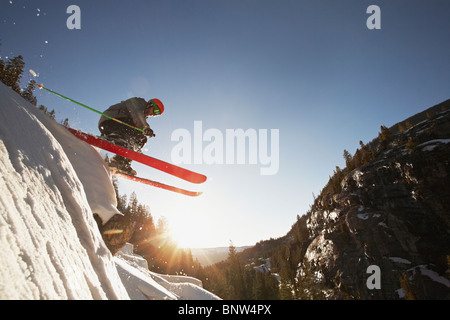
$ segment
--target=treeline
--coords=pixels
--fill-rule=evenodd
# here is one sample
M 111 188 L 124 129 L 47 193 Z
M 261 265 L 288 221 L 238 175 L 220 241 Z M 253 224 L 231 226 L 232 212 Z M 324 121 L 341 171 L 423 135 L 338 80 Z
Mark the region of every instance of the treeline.
M 37 86 L 37 82 L 33 79 L 29 80 L 29 81 L 25 88 L 20 88 L 20 83 L 24 72 L 25 64 L 23 56 L 20 55 L 13 58 L 7 60 L 6 62 L 2 59 L 0 59 L 0 81 L 23 97 L 25 100 L 29 101 L 32 105 L 37 106 L 37 99 L 34 95 L 34 91 Z M 38 108 L 44 113 L 53 119 L 55 119 L 55 111 L 53 110 L 49 111 L 47 107 L 41 104 Z M 64 125 L 68 126 L 68 119 L 66 118 L 63 123 Z M 0 45 L 1 48 L 1 42 Z
M 200 262 L 194 260 L 190 249 L 179 248 L 176 242 L 172 239 L 168 222 L 166 218 L 162 217 L 156 223 L 153 217 L 148 206 L 140 204 L 134 192 L 129 197 L 126 195 L 119 195 L 117 184 L 114 177 L 114 184 L 116 191 L 118 206 L 118 210 L 130 218 L 134 226 L 134 232 L 129 242 L 133 244 L 135 253 L 141 255 L 147 260 L 150 270 L 162 274 L 170 274 L 195 276 L 201 268 Z
M 158 273 L 184 275 L 191 276 L 201 280 L 205 289 L 227 300 L 240 299 L 279 299 L 279 282 L 273 274 L 258 271 L 254 267 L 262 263 L 257 259 L 253 262 L 246 262 L 237 254 L 234 246 L 230 244 L 228 257 L 226 260 L 213 265 L 204 267 L 193 257 L 190 249 L 179 248 L 177 243 L 171 238 L 169 222 L 164 218 L 160 218 L 156 223 L 148 206 L 140 204 L 134 192 L 129 196 L 119 194 L 116 181 L 115 184 L 118 210 L 129 217 L 134 223 L 134 233 L 129 242 L 134 245 L 134 252 L 142 256 L 147 260 L 150 270 Z
M 279 283 L 275 274 L 268 272 L 263 272 L 255 268 L 264 262 L 257 259 L 251 261 L 243 260 L 241 255 L 237 253 L 234 246 L 230 243 L 228 258 L 224 261 L 203 268 L 202 273 L 197 276 L 203 283 L 205 289 L 213 293 L 226 300 L 275 300 L 280 298 L 279 291 Z
M 373 162 L 375 158 L 380 156 L 387 151 L 400 146 L 404 146 L 405 150 L 409 152 L 415 152 L 417 145 L 421 143 L 415 135 L 406 134 L 413 126 L 410 120 L 406 120 L 395 125 L 390 129 L 385 126 L 381 125 L 377 138 L 365 145 L 362 141 L 359 142 L 360 146 L 353 155 L 345 149 L 343 155 L 345 162 L 345 168 L 341 169 L 338 165 L 332 176 L 329 177 L 329 181 L 321 191 L 319 196 L 315 198 L 310 210 L 314 211 L 319 209 L 326 210 L 333 210 L 336 204 L 333 197 L 341 192 L 341 183 L 344 177 L 351 172 Z M 438 105 L 419 115 L 414 117 L 421 120 L 425 119 L 429 120 L 435 117 L 438 113 L 446 110 L 445 106 Z M 428 139 L 434 139 L 431 135 Z M 425 132 L 426 136 L 429 133 Z
M 310 271 L 309 266 L 303 265 L 304 273 L 299 273 L 299 265 L 304 263 L 304 256 L 311 241 L 306 224 L 307 216 L 297 216 L 297 220 L 287 235 L 281 238 L 262 241 L 238 254 L 232 244 L 230 245 L 228 258 L 224 261 L 210 266 L 204 267 L 202 273 L 196 276 L 203 281 L 204 288 L 224 299 L 229 300 L 237 299 L 242 300 L 250 299 L 265 300 L 325 299 L 324 288 L 317 285 L 315 277 Z M 267 263 L 269 260 L 270 268 L 262 271 L 260 265 Z
M 390 130 L 390 129 L 382 125 L 379 133 L 377 139 L 365 145 L 362 140 L 359 143 L 361 148 L 357 148 L 353 155 L 348 151 L 344 149 L 343 156 L 345 162 L 345 166 L 342 170 L 339 166 L 337 166 L 326 185 L 321 191 L 318 197 L 314 199 L 313 205 L 311 205 L 310 211 L 321 210 L 334 210 L 336 203 L 334 197 L 342 191 L 341 184 L 344 177 L 352 171 L 368 164 L 372 162 L 378 154 L 387 150 L 394 141 L 394 136 Z M 411 141 L 406 142 L 406 149 L 413 148 L 413 143 Z M 397 141 L 395 143 L 399 144 L 401 142 Z
M 0 81 L 6 85 L 6 86 L 10 87 L 24 98 L 35 106 L 37 105 L 37 100 L 33 93 L 34 90 L 37 85 L 35 80 L 31 79 L 25 88 L 20 88 L 20 82 L 24 71 L 25 63 L 23 57 L 20 55 L 13 58 L 8 59 L 6 62 L 2 59 L 0 59 Z
M 171 238 L 169 222 L 163 217 L 155 221 L 148 206 L 140 204 L 134 192 L 129 196 L 119 195 L 117 184 L 114 180 L 119 211 L 128 216 L 134 222 L 134 232 L 129 242 L 133 244 L 135 253 L 144 257 L 148 262 L 149 270 L 159 273 L 192 276 L 202 281 L 205 289 L 217 295 L 223 299 L 279 299 L 278 280 L 271 274 L 258 271 L 254 269 L 258 262 L 246 264 L 239 258 L 234 246 L 230 245 L 228 258 L 224 261 L 211 266 L 204 267 L 193 257 L 190 249 L 179 248 L 177 243 Z
M 270 269 L 272 273 L 278 275 L 277 298 L 283 300 L 291 300 L 324 299 L 323 290 L 325 288 L 320 287 L 316 284 L 315 277 L 310 271 L 310 267 L 304 264 L 304 257 L 311 241 L 306 223 L 309 215 L 297 216 L 297 220 L 286 235 L 280 238 L 261 241 L 254 246 L 238 254 L 244 260 L 248 261 L 257 257 L 261 257 L 270 261 Z M 299 265 L 302 265 L 304 272 L 299 272 Z

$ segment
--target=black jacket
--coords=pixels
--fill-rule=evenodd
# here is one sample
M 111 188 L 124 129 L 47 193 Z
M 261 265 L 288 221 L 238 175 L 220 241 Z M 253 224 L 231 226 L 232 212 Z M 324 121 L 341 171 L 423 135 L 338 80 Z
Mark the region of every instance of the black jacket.
M 105 111 L 103 113 L 111 117 L 133 125 L 134 126 L 141 129 L 150 128 L 146 121 L 145 110 L 147 106 L 147 101 L 142 98 L 137 98 L 135 97 L 111 106 Z M 110 119 L 104 116 L 102 116 L 98 122 L 99 128 L 103 122 Z

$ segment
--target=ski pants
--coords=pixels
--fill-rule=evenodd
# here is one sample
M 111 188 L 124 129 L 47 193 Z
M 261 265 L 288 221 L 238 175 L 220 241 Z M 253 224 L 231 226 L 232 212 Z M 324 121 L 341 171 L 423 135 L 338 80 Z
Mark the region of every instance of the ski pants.
M 106 120 L 99 124 L 99 130 L 102 136 L 106 137 L 110 136 L 114 140 L 118 140 L 116 144 L 128 149 L 132 150 L 136 152 L 140 152 L 147 141 L 147 137 L 143 133 L 139 131 L 117 122 L 113 120 Z M 128 123 L 127 119 L 118 119 L 121 121 Z

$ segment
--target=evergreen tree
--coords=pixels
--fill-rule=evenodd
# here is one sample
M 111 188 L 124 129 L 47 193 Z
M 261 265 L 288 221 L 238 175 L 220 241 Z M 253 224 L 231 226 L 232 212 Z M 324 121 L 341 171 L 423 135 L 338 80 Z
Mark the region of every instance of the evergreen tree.
M 22 91 L 21 96 L 25 99 L 31 103 L 35 106 L 36 106 L 37 102 L 37 100 L 33 93 L 34 90 L 36 86 L 37 85 L 35 80 L 31 79 L 33 80 L 30 80 L 26 88 Z
M 262 300 L 267 299 L 267 289 L 265 285 L 265 282 L 264 273 L 260 272 L 254 272 L 255 277 L 254 278 L 252 282 L 253 282 L 253 298 L 258 300 Z
M 40 105 L 38 109 L 42 112 L 45 113 L 47 113 L 47 107 L 43 105 Z
M 408 151 L 413 152 L 414 152 L 417 146 L 417 144 L 413 138 L 411 137 L 409 137 L 407 142 L 405 146 Z
M 0 80 L 2 83 L 6 83 L 5 82 L 4 78 L 6 74 L 5 71 L 5 64 L 3 60 L 1 58 L 0 61 Z
M 0 81 L 3 83 L 5 83 L 5 75 L 6 77 L 5 64 L 4 62 L 1 58 L 0 61 Z M 0 48 L 2 44 L 0 42 Z
M 230 240 L 229 252 L 227 261 L 228 265 L 228 268 L 226 272 L 226 278 L 231 290 L 231 299 L 245 299 L 245 294 L 244 279 L 243 272 L 241 264 L 237 255 L 236 249 Z
M 399 133 L 402 133 L 406 131 L 407 130 L 404 123 L 399 123 L 398 125 L 398 129 Z
M 361 146 L 359 157 L 360 165 L 365 165 L 369 163 L 374 159 L 374 155 L 373 151 L 368 148 L 361 140 L 360 143 L 360 148 Z
M 279 294 L 281 300 L 292 300 L 294 297 L 293 293 L 294 291 L 293 287 L 290 282 L 284 279 L 282 279 L 280 283 Z
M 416 300 L 416 296 L 410 283 L 409 284 L 408 276 L 405 271 L 400 275 L 399 279 L 400 285 L 403 290 L 405 300 Z
M 305 260 L 302 264 L 302 268 L 298 275 L 297 280 L 297 298 L 303 300 L 322 300 L 326 298 L 325 294 L 326 288 L 324 284 L 321 281 L 315 274 L 311 263 Z
M 250 273 L 252 277 L 252 281 L 251 281 L 253 289 L 253 293 L 251 298 L 257 300 L 270 300 L 279 299 L 279 292 L 278 283 L 275 277 L 273 277 L 270 273 L 266 273 L 253 270 Z
M 406 120 L 405 123 L 407 131 L 408 130 L 413 127 L 413 126 L 409 120 Z
M 344 154 L 343 154 L 346 165 L 347 171 L 349 171 L 353 170 L 352 167 L 352 162 L 353 158 L 351 154 L 346 150 L 344 150 Z
M 381 125 L 380 128 L 381 131 L 380 132 L 378 136 L 378 137 L 381 143 L 382 142 L 387 141 L 392 135 L 391 131 L 385 126 Z
M 55 111 L 56 110 L 52 109 L 53 110 L 47 113 L 50 118 L 54 120 L 55 118 Z
M 138 206 L 138 202 L 137 197 L 135 192 L 133 192 L 130 197 L 128 206 L 127 211 L 128 209 L 128 214 L 134 218 L 137 216 Z
M 160 217 L 158 220 L 157 226 L 156 231 L 157 229 L 158 234 L 163 235 L 169 233 L 169 225 L 166 217 Z
M 2 77 L 1 75 L 2 82 L 6 85 L 10 87 L 15 91 L 20 94 L 21 92 L 19 84 L 23 71 L 25 64 L 21 55 L 13 58 L 9 60 L 3 68 Z

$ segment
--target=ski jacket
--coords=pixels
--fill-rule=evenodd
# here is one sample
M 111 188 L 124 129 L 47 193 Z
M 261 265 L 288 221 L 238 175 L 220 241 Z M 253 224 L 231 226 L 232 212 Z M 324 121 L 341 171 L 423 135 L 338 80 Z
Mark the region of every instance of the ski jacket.
M 147 105 L 147 101 L 142 98 L 135 97 L 111 106 L 105 111 L 103 113 L 111 117 L 122 121 L 141 129 L 150 128 L 146 121 L 145 110 Z M 110 119 L 102 115 L 98 123 L 99 127 L 104 121 L 110 120 Z

